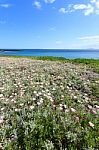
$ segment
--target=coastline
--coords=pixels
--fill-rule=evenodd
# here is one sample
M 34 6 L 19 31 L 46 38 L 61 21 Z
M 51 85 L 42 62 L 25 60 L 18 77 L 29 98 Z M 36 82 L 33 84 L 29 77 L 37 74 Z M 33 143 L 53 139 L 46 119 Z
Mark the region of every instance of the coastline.
M 84 50 L 74 49 L 76 50 L 72 49 L 22 49 L 18 50 L 16 49 L 12 50 L 14 49 L 9 50 L 11 49 L 6 50 L 5 48 L 5 51 L 1 51 L 0 54 L 3 55 L 19 56 L 31 56 L 29 57 L 33 56 L 35 57 L 37 56 L 42 57 L 40 56 L 44 57 L 42 56 L 46 57 L 47 56 L 52 57 L 50 56 L 57 57 L 63 57 L 69 59 L 85 58 L 88 59 L 99 59 L 99 50 Z

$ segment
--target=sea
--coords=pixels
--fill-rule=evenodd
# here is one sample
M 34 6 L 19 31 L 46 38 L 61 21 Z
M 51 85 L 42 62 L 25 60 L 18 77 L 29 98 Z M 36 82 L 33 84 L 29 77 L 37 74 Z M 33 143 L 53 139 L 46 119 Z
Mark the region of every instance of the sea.
M 99 50 L 97 49 L 98 50 L 94 49 L 79 49 L 81 50 L 75 49 L 19 49 L 15 50 L 14 48 L 14 50 L 10 49 L 12 50 L 8 49 L 2 49 L 4 50 L 0 50 L 0 55 L 6 55 L 21 56 L 50 56 L 59 57 L 63 57 L 69 59 L 81 58 L 92 59 L 90 58 L 95 59 L 99 59 Z

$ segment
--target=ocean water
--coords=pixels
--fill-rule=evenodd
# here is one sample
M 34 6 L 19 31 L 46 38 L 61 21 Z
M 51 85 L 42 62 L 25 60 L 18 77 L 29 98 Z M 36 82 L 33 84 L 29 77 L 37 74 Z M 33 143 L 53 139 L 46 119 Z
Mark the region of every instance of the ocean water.
M 2 51 L 1 50 L 0 55 L 12 55 L 16 56 L 14 55 L 21 56 L 48 56 L 63 57 L 72 59 L 79 58 L 88 58 L 99 59 L 99 50 L 72 50 L 68 49 L 70 50 L 65 49 L 67 50 L 63 49 L 65 50 L 61 49 L 63 50 L 59 49 L 24 49 L 22 50 L 18 50 L 20 51 L 14 50 L 15 51 L 11 50 L 8 50 Z

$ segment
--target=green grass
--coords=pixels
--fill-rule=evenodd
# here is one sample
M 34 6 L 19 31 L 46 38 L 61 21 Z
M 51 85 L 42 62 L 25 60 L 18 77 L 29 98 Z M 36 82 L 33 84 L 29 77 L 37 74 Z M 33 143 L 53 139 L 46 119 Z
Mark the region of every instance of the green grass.
M 11 58 L 9 57 L 14 58 L 27 58 L 35 60 L 43 60 L 56 61 L 64 61 L 69 60 L 64 58 L 65 57 L 59 57 L 45 56 L 14 56 L 4 55 L 0 55 L 0 57 L 7 57 Z

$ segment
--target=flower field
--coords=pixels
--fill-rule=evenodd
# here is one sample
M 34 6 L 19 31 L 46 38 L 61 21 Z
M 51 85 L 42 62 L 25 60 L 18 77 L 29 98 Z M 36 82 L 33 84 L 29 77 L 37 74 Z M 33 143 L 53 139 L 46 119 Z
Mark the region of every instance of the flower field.
M 26 58 L 16 58 L 0 57 L 0 150 L 98 150 L 99 148 L 99 73 L 92 68 L 89 65 L 70 62 L 34 60 Z

